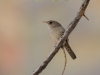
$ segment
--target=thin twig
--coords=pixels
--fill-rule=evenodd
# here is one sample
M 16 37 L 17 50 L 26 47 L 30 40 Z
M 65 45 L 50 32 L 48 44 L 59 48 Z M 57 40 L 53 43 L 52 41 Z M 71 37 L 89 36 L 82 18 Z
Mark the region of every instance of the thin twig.
M 87 16 L 84 14 L 82 15 L 88 20 L 89 20 Z
M 64 67 L 62 73 L 62 75 L 64 75 L 64 72 L 66 68 L 67 60 L 66 53 L 64 47 L 62 48 L 63 50 L 65 60 Z
M 61 47 L 63 43 L 68 37 L 70 34 L 74 29 L 79 21 L 83 15 L 85 11 L 87 6 L 88 6 L 90 0 L 84 0 L 83 4 L 81 5 L 80 9 L 72 23 L 68 26 L 64 33 L 64 34 L 59 40 L 56 45 L 47 58 L 38 68 L 34 71 L 32 75 L 37 75 L 43 71 L 46 67 L 48 64 L 59 50 Z

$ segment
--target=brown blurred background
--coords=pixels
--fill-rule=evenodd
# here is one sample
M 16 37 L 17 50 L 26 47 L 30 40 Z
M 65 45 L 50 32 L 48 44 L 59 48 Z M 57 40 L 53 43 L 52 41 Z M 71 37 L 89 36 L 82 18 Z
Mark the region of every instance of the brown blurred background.
M 67 0 L 69 1 L 63 0 L 58 1 L 46 0 L 37 1 L 33 0 L 0 0 L 0 75 L 31 75 L 34 69 L 35 70 L 42 63 L 51 51 L 52 50 L 54 45 L 49 36 L 46 24 L 42 23 L 42 21 L 55 20 L 59 22 L 66 28 L 71 21 L 73 20 L 77 13 L 83 1 L 84 0 Z M 65 75 L 100 75 L 100 26 L 100 7 L 99 9 L 100 4 L 100 0 L 91 0 L 89 5 L 85 13 L 86 15 L 90 20 L 88 22 L 83 16 L 82 18 L 78 24 L 76 28 L 71 34 L 69 37 L 69 41 L 72 48 L 76 54 L 77 55 L 77 59 L 76 60 L 72 60 L 68 54 L 67 52 L 67 67 L 65 73 Z M 62 50 L 60 50 L 49 64 L 47 67 L 40 75 L 61 75 L 64 63 L 64 58 Z

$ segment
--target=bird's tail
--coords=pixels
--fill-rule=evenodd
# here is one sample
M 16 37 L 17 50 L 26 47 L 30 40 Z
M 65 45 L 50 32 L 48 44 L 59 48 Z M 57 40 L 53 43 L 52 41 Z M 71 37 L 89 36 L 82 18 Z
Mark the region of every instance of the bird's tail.
M 75 54 L 69 45 L 67 41 L 66 45 L 65 43 L 64 46 L 67 51 L 72 58 L 72 59 L 76 59 L 76 55 Z

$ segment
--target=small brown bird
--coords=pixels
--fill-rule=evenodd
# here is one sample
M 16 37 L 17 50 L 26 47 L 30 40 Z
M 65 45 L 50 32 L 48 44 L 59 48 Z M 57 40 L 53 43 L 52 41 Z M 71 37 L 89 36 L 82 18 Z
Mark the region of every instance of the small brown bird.
M 56 21 L 51 20 L 49 21 L 44 21 L 44 23 L 47 23 L 48 30 L 51 38 L 55 44 L 56 44 L 59 39 L 63 34 L 65 31 L 65 30 L 62 26 L 61 24 Z M 67 38 L 66 41 L 64 45 L 63 46 L 67 51 L 72 58 L 72 59 L 76 59 L 76 55 L 75 54 L 70 47 L 67 42 L 68 42 Z M 68 47 L 69 47 L 69 48 L 68 49 Z M 62 49 L 63 49 L 63 48 L 62 47 Z

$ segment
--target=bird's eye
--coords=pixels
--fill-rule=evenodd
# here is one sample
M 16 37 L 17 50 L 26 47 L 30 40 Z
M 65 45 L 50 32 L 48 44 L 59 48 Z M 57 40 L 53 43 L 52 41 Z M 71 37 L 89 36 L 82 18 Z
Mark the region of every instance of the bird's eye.
M 49 23 L 52 24 L 51 20 Z

